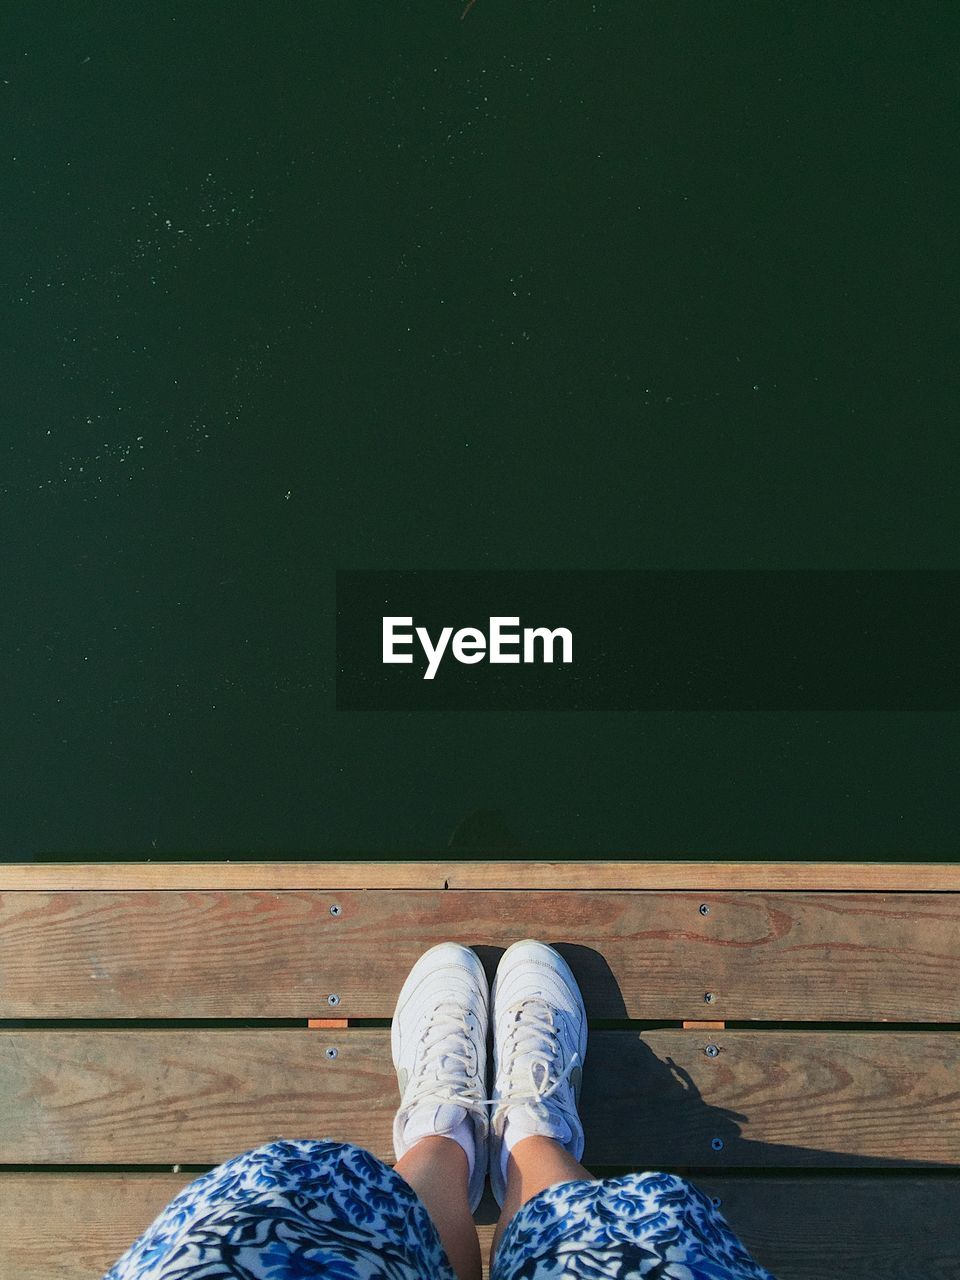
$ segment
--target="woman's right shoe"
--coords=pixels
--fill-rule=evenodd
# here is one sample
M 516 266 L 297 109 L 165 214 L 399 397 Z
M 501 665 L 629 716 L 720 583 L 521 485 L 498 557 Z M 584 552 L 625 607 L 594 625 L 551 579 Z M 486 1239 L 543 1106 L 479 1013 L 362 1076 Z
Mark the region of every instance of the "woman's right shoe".
M 587 1020 L 583 999 L 572 971 L 556 950 L 529 938 L 511 945 L 500 960 L 491 993 L 491 1014 L 494 1030 L 493 1057 L 494 1089 L 489 1151 L 491 1185 L 499 1206 L 505 1199 L 507 1154 L 503 1143 L 507 1125 L 512 1137 L 544 1136 L 556 1140 L 579 1161 L 584 1150 L 584 1135 L 578 1112 L 583 1062 L 587 1045 Z
M 460 1142 L 459 1133 L 472 1151 L 473 1166 L 468 1185 L 469 1208 L 475 1210 L 482 1196 L 487 1166 L 488 1101 L 485 1096 L 489 991 L 482 963 L 472 950 L 449 941 L 433 947 L 419 958 L 406 978 L 398 998 L 391 1029 L 392 1056 L 402 1100 L 393 1122 L 394 1151 L 398 1160 L 421 1138 L 433 1135 L 451 1137 Z

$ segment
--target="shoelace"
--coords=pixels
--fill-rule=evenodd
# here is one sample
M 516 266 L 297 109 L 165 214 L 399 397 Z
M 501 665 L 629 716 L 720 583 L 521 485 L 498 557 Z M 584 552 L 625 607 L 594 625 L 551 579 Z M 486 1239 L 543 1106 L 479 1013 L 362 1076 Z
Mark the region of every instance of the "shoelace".
M 527 997 L 507 1007 L 514 1018 L 501 1053 L 501 1072 L 505 1060 L 507 1064 L 507 1086 L 500 1099 L 490 1100 L 497 1105 L 491 1117 L 491 1126 L 496 1134 L 501 1134 L 507 1110 L 517 1105 L 524 1105 L 542 1114 L 544 1100 L 553 1096 L 580 1062 L 580 1053 L 574 1052 L 565 1066 L 546 1087 L 561 1055 L 558 1031 L 551 1007 L 546 1001 L 535 997 Z M 542 1080 L 538 1083 L 535 1072 L 537 1067 L 542 1068 Z M 536 1052 L 543 1049 L 544 1041 L 547 1046 L 547 1054 Z M 532 1055 L 525 1064 L 520 1065 L 526 1055 Z M 527 1078 L 523 1080 L 523 1065 L 527 1070 Z M 557 1100 L 561 1111 L 568 1110 Z M 522 1021 L 518 1016 L 523 1011 Z
M 478 1065 L 471 1042 L 471 1028 L 460 1007 L 439 1006 L 433 1010 L 430 1023 L 420 1040 L 425 1047 L 420 1057 L 417 1075 L 410 1081 L 403 1102 L 404 1110 L 410 1112 L 423 1103 L 430 1101 L 453 1104 L 486 1118 L 484 1109 L 491 1101 L 477 1096 L 468 1083 L 469 1077 L 476 1075 Z M 450 1039 L 458 1033 L 462 1049 L 450 1044 Z
M 499 1098 L 484 1099 L 469 1091 L 466 1078 L 476 1074 L 477 1064 L 470 1040 L 471 1027 L 459 1007 L 438 1006 L 420 1043 L 426 1046 L 419 1060 L 419 1071 L 405 1094 L 404 1111 L 411 1112 L 423 1102 L 451 1103 L 485 1118 L 485 1107 L 496 1107 L 488 1123 L 500 1134 L 507 1110 L 517 1105 L 539 1108 L 567 1081 L 581 1059 L 577 1051 L 548 1086 L 550 1074 L 560 1056 L 557 1028 L 550 1006 L 543 999 L 526 997 L 507 1008 L 514 1017 L 500 1059 L 509 1063 L 507 1088 Z M 532 1052 L 534 1056 L 526 1063 L 527 1079 L 518 1084 L 522 1071 L 517 1060 Z M 452 1048 L 447 1040 L 457 1032 L 461 1033 L 464 1049 Z M 549 1047 L 547 1055 L 535 1055 L 545 1039 Z M 538 1066 L 542 1068 L 542 1080 L 537 1082 L 535 1071 Z M 515 1018 L 527 1006 L 523 1022 Z M 537 1013 L 537 1005 L 545 1010 L 545 1014 Z

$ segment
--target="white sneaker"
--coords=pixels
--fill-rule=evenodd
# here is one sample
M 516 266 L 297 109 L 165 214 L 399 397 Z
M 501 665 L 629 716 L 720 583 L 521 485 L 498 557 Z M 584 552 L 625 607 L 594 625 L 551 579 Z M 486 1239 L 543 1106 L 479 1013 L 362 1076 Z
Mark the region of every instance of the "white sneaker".
M 545 1136 L 556 1140 L 579 1161 L 584 1151 L 584 1135 L 577 1108 L 587 1041 L 587 1017 L 580 990 L 568 965 L 554 948 L 533 940 L 523 940 L 509 947 L 500 961 L 491 993 L 491 1009 L 494 1026 L 494 1103 L 490 1139 L 490 1179 L 497 1202 L 502 1206 L 505 1194 L 505 1180 L 501 1165 L 505 1127 L 509 1125 L 512 1135 Z
M 467 1196 L 473 1211 L 482 1197 L 487 1165 L 488 1105 L 485 1088 L 486 1078 L 489 986 L 481 963 L 474 951 L 449 941 L 429 949 L 413 966 L 401 990 L 392 1023 L 392 1055 L 402 1098 L 393 1126 L 394 1149 L 398 1160 L 421 1138 L 430 1135 L 449 1136 L 465 1122 L 473 1129 L 474 1158 Z

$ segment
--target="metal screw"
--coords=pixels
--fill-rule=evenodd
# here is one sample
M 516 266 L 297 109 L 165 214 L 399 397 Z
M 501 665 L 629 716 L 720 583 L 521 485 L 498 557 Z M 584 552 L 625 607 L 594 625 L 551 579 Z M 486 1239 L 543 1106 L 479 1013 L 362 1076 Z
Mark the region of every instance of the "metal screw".
M 329 1059 L 333 1059 L 337 1058 L 338 1054 L 338 1048 L 330 1046 L 325 1051 L 325 1056 Z
M 704 995 L 704 1002 L 708 1004 L 712 1004 L 716 1001 L 716 997 L 715 993 L 711 992 L 706 992 Z
M 699 913 L 703 916 L 707 916 L 710 912 L 710 908 L 708 904 L 704 903 L 699 906 Z
M 722 1199 L 718 1196 L 712 1196 L 711 1201 L 712 1205 L 716 1208 L 720 1208 L 722 1204 Z
M 719 1047 L 715 1044 L 708 1044 L 704 1051 L 707 1057 L 716 1058 L 719 1054 Z
M 714 1151 L 721 1151 L 724 1147 L 724 1142 L 722 1138 L 714 1137 L 711 1141 L 711 1146 Z
M 339 1005 L 340 1001 L 340 997 L 337 993 L 333 993 L 328 996 L 327 1001 L 329 1006 L 335 1006 Z
M 329 910 L 331 915 L 335 917 L 341 915 L 342 909 L 340 905 L 335 903 L 331 905 Z

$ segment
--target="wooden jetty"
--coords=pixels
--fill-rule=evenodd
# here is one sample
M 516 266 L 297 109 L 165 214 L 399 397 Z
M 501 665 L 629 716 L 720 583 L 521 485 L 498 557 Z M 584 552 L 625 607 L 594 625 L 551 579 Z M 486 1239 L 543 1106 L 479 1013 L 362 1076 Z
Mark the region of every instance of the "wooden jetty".
M 662 1168 L 682 1172 L 718 1200 L 731 1225 L 779 1280 L 958 1280 L 960 1276 L 960 866 L 940 864 L 658 861 L 368 861 L 0 865 L 0 1280 L 95 1280 L 195 1173 L 276 1137 L 330 1137 L 356 1142 L 389 1161 L 397 1089 L 390 1061 L 389 1022 L 403 978 L 423 949 L 448 938 L 474 946 L 491 973 L 503 948 L 530 935 L 559 946 L 581 983 L 592 1025 L 583 1090 L 587 1166 L 598 1173 Z M 497 1212 L 488 1198 L 477 1214 L 487 1244 Z

